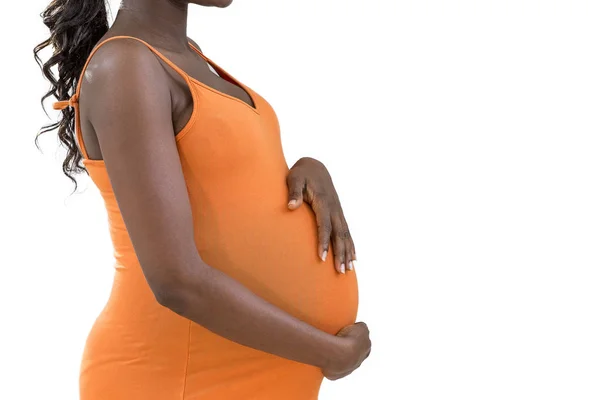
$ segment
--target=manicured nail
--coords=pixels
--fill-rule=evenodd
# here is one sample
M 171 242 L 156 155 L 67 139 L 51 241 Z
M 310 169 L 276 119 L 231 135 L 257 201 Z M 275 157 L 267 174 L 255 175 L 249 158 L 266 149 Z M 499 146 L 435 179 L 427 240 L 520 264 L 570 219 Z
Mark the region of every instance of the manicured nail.
M 327 250 L 325 250 L 322 254 L 322 256 L 321 257 L 323 261 L 325 261 L 327 256 Z
M 345 274 L 345 265 L 343 264 L 341 264 L 340 271 L 342 274 Z
M 348 263 L 348 268 L 351 272 L 353 270 L 354 266 L 353 267 L 353 263 L 354 262 L 350 261 Z

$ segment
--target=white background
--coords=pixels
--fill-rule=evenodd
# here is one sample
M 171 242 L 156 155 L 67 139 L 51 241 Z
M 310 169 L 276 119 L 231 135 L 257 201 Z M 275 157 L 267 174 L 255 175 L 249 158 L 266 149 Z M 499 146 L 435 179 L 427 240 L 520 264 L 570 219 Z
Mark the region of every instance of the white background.
M 188 33 L 213 60 L 265 97 L 279 114 L 286 157 L 290 164 L 303 155 L 321 159 L 331 171 L 357 246 L 360 299 L 359 319 L 369 323 L 374 349 L 361 368 L 340 381 L 323 383 L 320 399 L 525 399 L 600 400 L 600 7 L 598 1 L 564 0 L 443 1 L 439 0 L 238 1 L 226 10 L 190 6 Z M 40 126 L 49 122 L 38 102 L 48 87 L 33 59 L 33 47 L 48 36 L 39 15 L 48 1 L 6 2 L 2 29 L 2 99 L 1 194 L 0 395 L 2 399 L 76 399 L 79 362 L 87 332 L 107 298 L 112 280 L 112 251 L 102 199 L 87 175 L 79 175 L 80 192 L 69 197 L 73 186 L 59 169 L 64 156 L 54 132 L 41 135 L 41 153 L 32 142 Z M 45 103 L 52 118 L 59 116 L 51 107 L 52 98 Z M 118 2 L 111 3 L 115 15 Z

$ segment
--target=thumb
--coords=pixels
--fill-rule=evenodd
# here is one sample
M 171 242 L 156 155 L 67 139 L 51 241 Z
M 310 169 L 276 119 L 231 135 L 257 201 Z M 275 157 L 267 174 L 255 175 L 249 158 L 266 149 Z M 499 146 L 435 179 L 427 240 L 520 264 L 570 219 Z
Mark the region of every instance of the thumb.
M 293 172 L 288 175 L 287 181 L 288 187 L 288 208 L 292 210 L 296 209 L 302 204 L 303 200 L 303 192 L 305 181 L 304 179 L 295 175 Z

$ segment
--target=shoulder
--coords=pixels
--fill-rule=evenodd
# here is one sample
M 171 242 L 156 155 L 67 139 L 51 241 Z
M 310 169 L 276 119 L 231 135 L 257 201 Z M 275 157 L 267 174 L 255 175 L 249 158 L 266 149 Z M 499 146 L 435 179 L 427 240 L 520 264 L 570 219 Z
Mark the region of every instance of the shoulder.
M 89 112 L 89 120 L 93 122 L 108 115 L 117 115 L 121 112 L 137 112 L 154 118 L 163 118 L 161 110 L 168 109 L 170 114 L 170 86 L 169 79 L 159 59 L 145 44 L 134 39 L 120 38 L 101 44 L 93 55 L 83 75 L 83 79 L 80 99 L 85 99 L 85 107 Z
M 192 45 L 202 52 L 201 48 L 200 47 L 195 41 L 188 37 L 189 43 L 190 41 Z
M 164 79 L 164 71 L 157 56 L 143 43 L 135 39 L 123 38 L 119 38 L 101 44 L 97 49 L 90 60 L 85 72 L 83 79 L 93 85 L 104 84 L 115 80 L 120 81 L 131 79 L 159 79 L 162 75 Z

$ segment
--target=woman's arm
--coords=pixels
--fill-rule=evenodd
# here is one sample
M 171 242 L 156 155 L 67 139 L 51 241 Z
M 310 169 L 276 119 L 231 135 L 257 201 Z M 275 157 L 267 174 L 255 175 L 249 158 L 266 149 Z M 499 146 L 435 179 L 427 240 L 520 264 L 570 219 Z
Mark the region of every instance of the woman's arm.
M 331 371 L 333 376 L 343 376 L 342 371 L 352 371 L 368 354 L 370 343 L 366 326 L 356 325 L 361 334 L 335 336 L 322 331 L 294 317 L 261 298 L 227 275 L 203 262 L 195 245 L 191 207 L 176 145 L 172 120 L 172 99 L 177 98 L 175 85 L 170 85 L 168 76 L 158 58 L 140 43 L 133 41 L 114 41 L 104 45 L 90 63 L 80 98 L 82 108 L 95 130 L 106 167 L 122 216 L 147 282 L 160 304 L 226 338 L 246 346 Z

